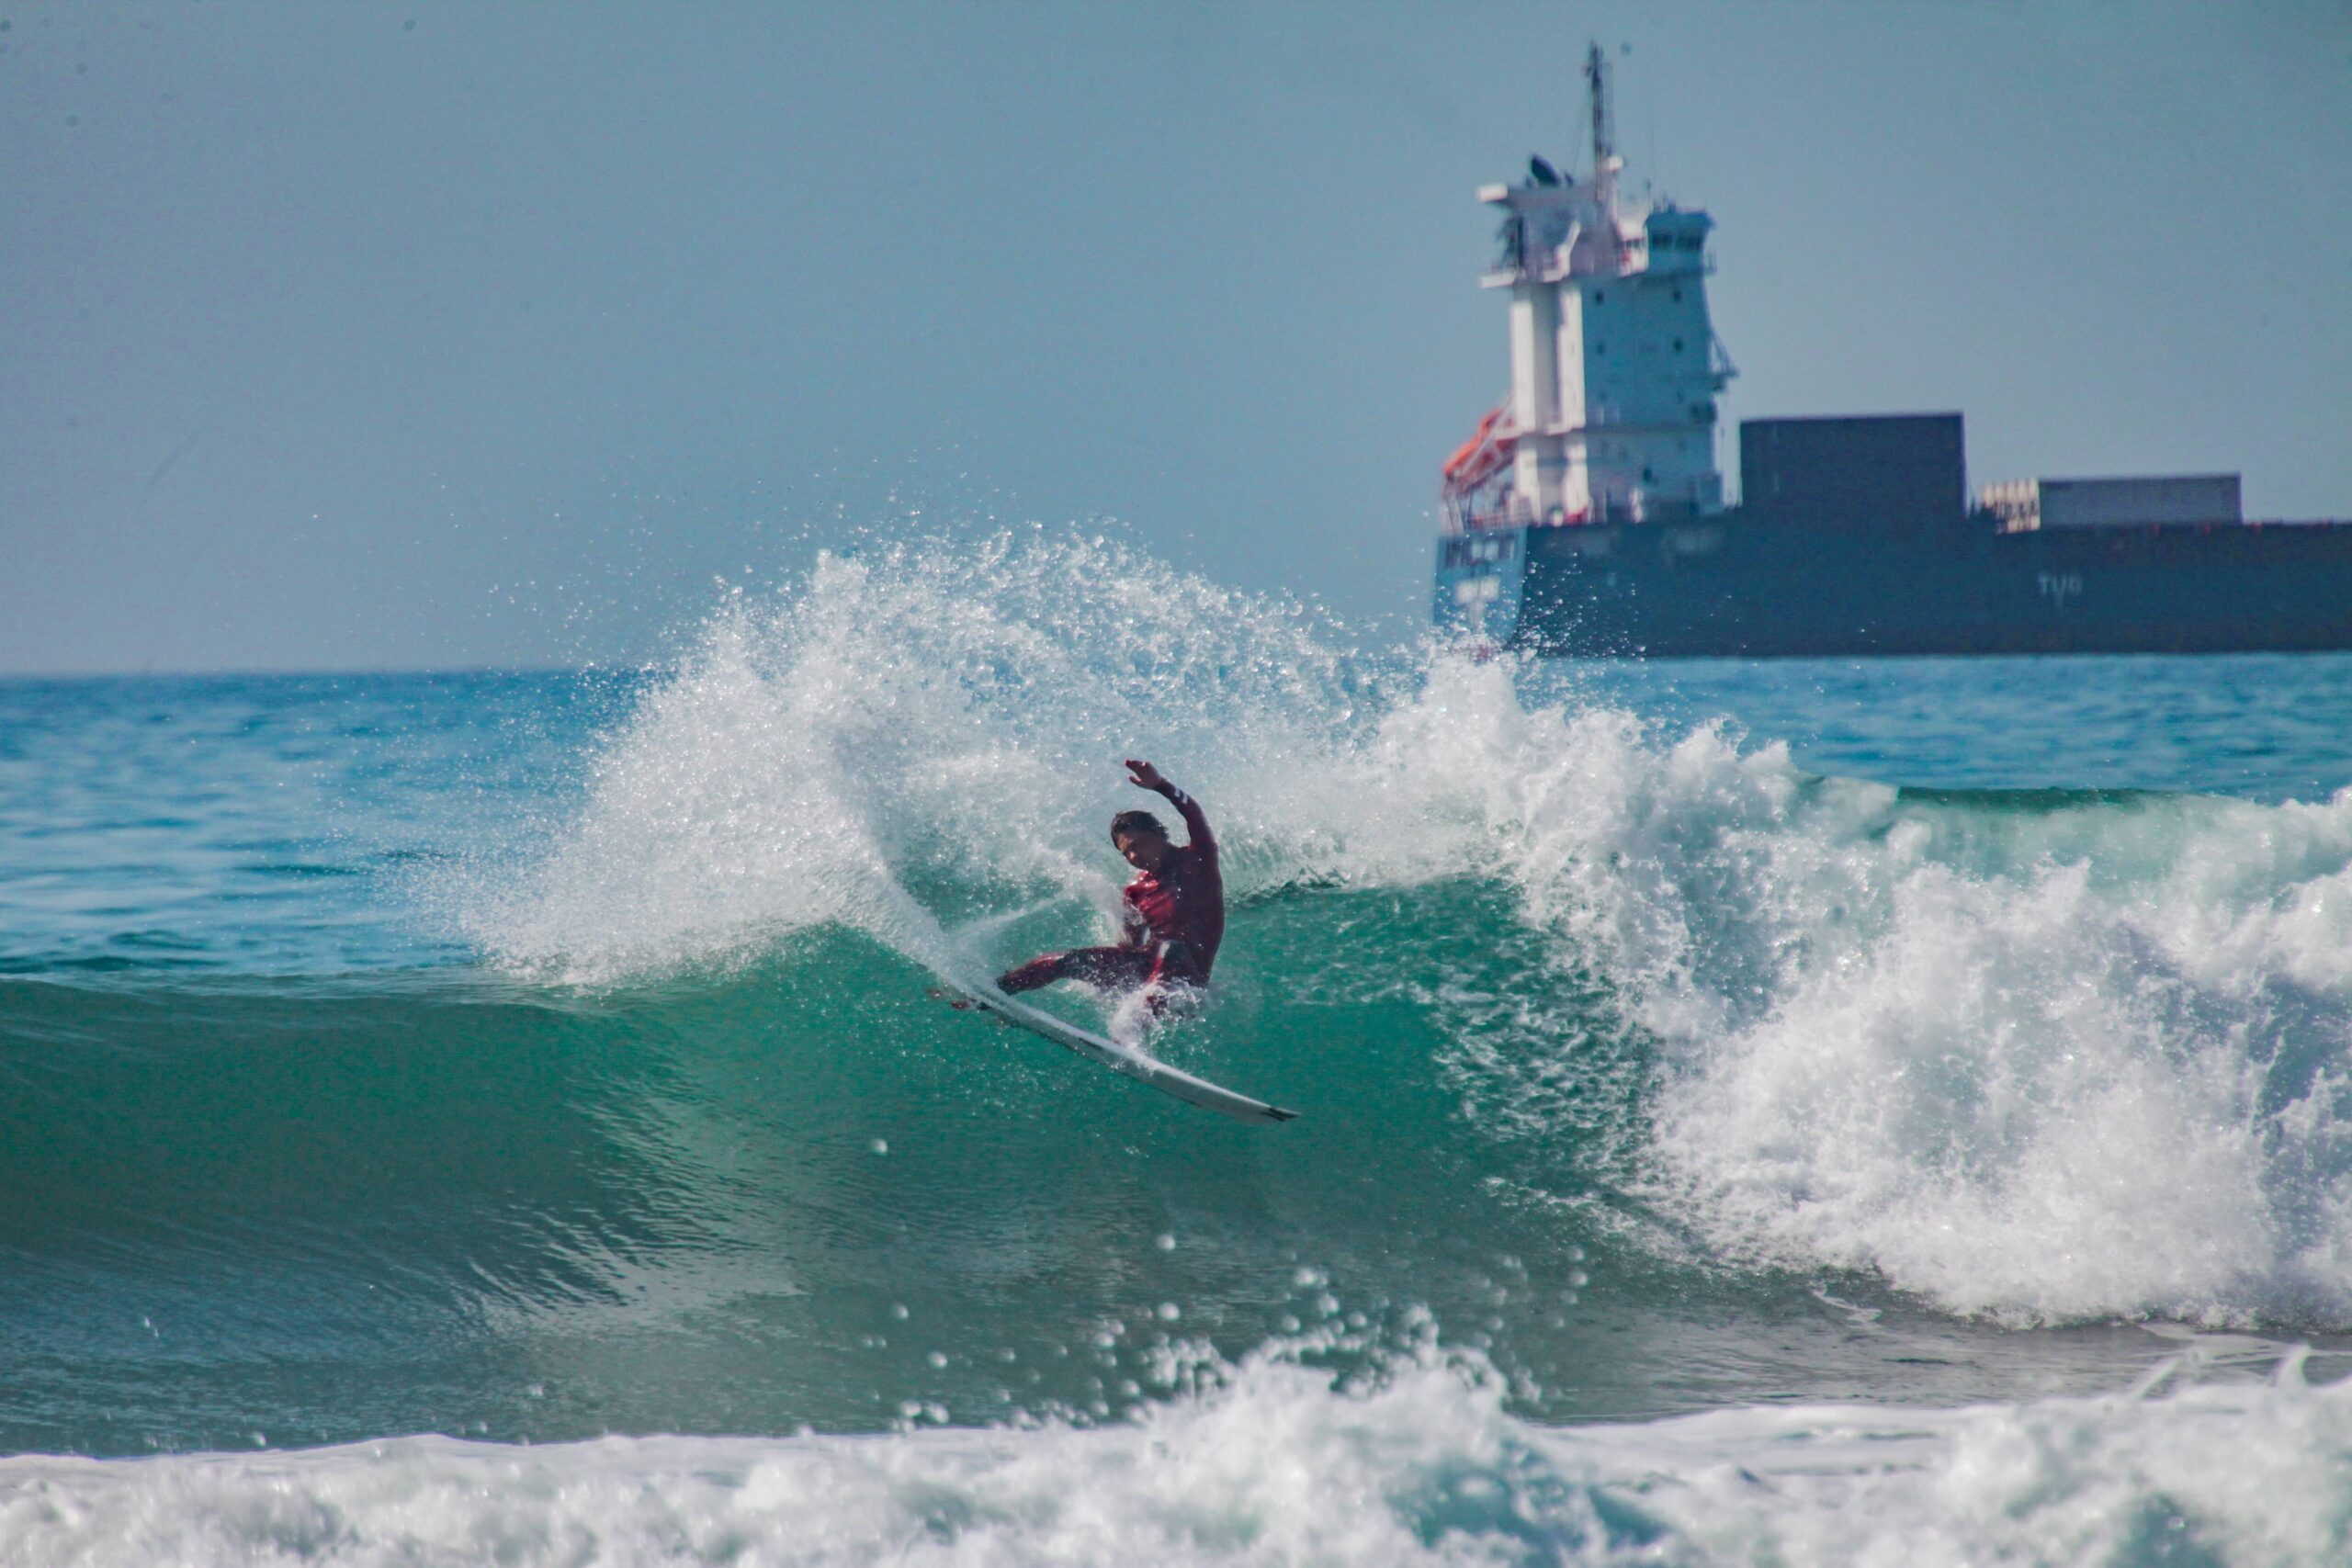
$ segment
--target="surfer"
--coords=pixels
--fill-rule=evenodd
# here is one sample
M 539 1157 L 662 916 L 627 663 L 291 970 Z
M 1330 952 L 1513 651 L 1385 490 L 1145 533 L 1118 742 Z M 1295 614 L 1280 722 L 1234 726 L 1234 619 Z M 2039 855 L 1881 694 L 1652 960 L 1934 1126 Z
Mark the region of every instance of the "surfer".
M 1225 912 L 1217 844 L 1201 807 L 1148 761 L 1126 760 L 1130 783 L 1163 795 L 1176 807 L 1188 831 L 1188 843 L 1174 845 L 1165 826 L 1148 810 L 1123 810 L 1110 823 L 1113 844 L 1137 874 L 1124 893 L 1119 943 L 1042 955 L 1001 975 L 996 984 L 1004 993 L 1023 993 L 1066 978 L 1110 988 L 1148 990 L 1156 1012 L 1174 986 L 1205 986 L 1223 934 Z

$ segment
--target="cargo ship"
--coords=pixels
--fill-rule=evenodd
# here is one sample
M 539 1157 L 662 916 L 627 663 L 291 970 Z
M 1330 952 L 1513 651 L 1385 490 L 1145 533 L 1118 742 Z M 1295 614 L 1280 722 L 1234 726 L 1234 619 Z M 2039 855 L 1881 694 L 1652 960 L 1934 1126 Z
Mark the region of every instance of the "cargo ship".
M 1738 502 L 1727 504 L 1716 455 L 1719 397 L 1736 371 L 1713 328 L 1706 299 L 1712 220 L 1704 211 L 1625 197 L 1611 130 L 1606 60 L 1597 46 L 1587 54 L 1592 166 L 1575 175 L 1532 157 L 1526 179 L 1477 192 L 1500 216 L 1498 255 L 1481 282 L 1510 296 L 1510 389 L 1442 467 L 1434 619 L 1476 641 L 1550 655 L 1620 657 L 2277 651 L 2352 648 L 2352 521 L 2248 521 L 2235 474 L 2027 479 L 1967 489 L 1963 417 L 1957 412 L 1747 419 L 1738 425 Z

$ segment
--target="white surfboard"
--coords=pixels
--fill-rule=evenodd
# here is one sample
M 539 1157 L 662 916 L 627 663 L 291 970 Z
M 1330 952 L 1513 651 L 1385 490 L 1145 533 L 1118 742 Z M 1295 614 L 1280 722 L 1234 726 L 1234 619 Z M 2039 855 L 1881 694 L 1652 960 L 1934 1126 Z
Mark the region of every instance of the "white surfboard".
M 1083 1056 L 1140 1080 L 1177 1099 L 1249 1123 L 1277 1123 L 1295 1119 L 1298 1113 L 1244 1096 L 1158 1061 L 1142 1051 L 1086 1030 L 1016 1000 L 999 991 L 956 988 L 956 992 L 978 1008 L 1054 1042 Z

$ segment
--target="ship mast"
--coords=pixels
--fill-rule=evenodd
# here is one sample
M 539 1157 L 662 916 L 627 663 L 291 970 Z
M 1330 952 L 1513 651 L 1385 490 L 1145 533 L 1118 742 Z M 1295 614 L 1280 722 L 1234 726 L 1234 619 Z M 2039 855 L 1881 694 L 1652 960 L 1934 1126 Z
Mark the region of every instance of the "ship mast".
M 1614 150 L 1604 53 L 1596 40 L 1589 44 L 1585 73 L 1589 90 L 1594 193 L 1613 231 L 1616 215 L 1615 175 L 1623 165 Z

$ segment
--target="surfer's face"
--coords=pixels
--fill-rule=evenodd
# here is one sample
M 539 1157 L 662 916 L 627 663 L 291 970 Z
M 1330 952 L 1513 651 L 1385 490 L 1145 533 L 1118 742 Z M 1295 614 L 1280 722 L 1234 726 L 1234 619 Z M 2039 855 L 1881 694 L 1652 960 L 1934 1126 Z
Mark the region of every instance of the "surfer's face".
M 1163 836 L 1150 833 L 1123 832 L 1114 836 L 1114 845 L 1131 865 L 1142 871 L 1155 873 L 1160 869 L 1168 852 L 1170 841 Z

